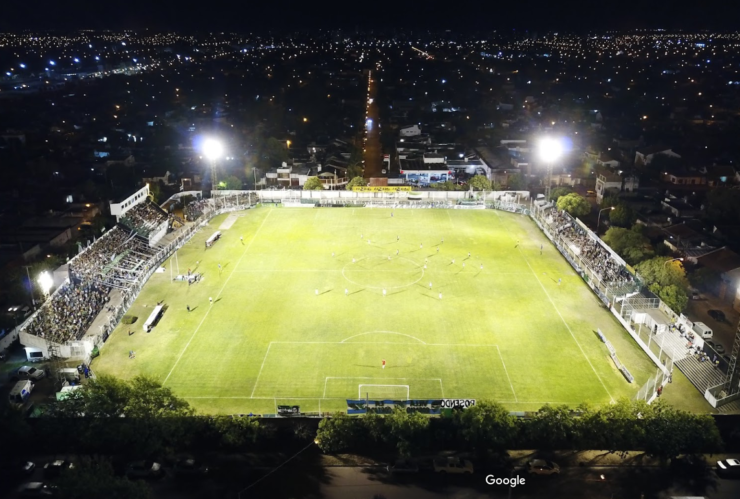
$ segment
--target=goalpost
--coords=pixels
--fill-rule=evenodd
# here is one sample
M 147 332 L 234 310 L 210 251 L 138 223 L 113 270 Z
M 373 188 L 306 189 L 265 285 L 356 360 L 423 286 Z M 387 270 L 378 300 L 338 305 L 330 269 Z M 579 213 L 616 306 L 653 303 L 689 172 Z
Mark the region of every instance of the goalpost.
M 410 400 L 409 385 L 393 385 L 371 384 L 359 384 L 358 399 L 379 400 Z

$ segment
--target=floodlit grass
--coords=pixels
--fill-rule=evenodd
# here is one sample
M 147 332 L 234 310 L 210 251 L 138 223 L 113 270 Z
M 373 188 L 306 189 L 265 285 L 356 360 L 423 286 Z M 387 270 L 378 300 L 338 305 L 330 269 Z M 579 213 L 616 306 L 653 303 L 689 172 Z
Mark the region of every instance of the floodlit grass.
M 228 216 L 217 217 L 176 255 L 180 274 L 190 269 L 204 274 L 201 283 L 170 282 L 170 258 L 165 273 L 155 273 L 128 314 L 139 318 L 132 326 L 120 325 L 94 362 L 95 371 L 128 378 L 143 373 L 156 377 L 204 413 L 274 413 L 276 404 L 299 404 L 302 411 L 344 410 L 346 398 L 357 398 L 359 394 L 396 395 L 407 390 L 412 398 L 487 398 L 500 401 L 512 410 L 534 410 L 546 403 L 576 405 L 583 402 L 599 405 L 621 397 L 632 397 L 656 368 L 527 217 L 490 210 L 397 210 L 352 208 L 292 209 L 263 207 L 239 214 L 237 221 L 210 250 L 203 244 Z M 594 331 L 599 327 L 612 342 L 620 358 L 636 378 L 630 385 L 616 369 Z M 153 306 L 163 299 L 168 308 L 157 326 L 148 334 L 141 329 Z M 136 351 L 136 358 L 129 361 L 128 350 Z

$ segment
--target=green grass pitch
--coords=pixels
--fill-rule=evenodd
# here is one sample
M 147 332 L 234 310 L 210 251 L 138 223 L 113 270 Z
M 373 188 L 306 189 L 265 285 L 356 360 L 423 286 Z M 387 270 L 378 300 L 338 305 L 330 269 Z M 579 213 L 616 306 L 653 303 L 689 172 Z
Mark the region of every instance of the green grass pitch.
M 92 366 L 96 371 L 126 378 L 142 373 L 156 377 L 203 413 L 274 413 L 276 404 L 300 405 L 303 412 L 345 410 L 345 399 L 368 396 L 372 398 L 486 398 L 501 402 L 512 410 L 535 410 L 546 403 L 575 405 L 584 402 L 600 405 L 621 397 L 632 397 L 656 368 L 528 217 L 491 210 L 453 210 L 419 209 L 398 210 L 349 208 L 298 209 L 262 207 L 230 216 L 237 218 L 213 247 L 205 250 L 204 242 L 230 215 L 218 216 L 177 253 L 180 274 L 192 269 L 204 274 L 201 283 L 170 282 L 170 265 L 176 265 L 174 257 L 166 262 L 166 272 L 154 274 L 129 312 L 139 319 L 133 326 L 119 325 Z M 594 332 L 600 327 L 636 380 L 630 385 L 615 368 L 606 349 Z M 163 299 L 168 307 L 158 325 L 148 334 L 141 329 L 153 306 Z M 136 351 L 136 359 L 128 359 L 129 350 Z

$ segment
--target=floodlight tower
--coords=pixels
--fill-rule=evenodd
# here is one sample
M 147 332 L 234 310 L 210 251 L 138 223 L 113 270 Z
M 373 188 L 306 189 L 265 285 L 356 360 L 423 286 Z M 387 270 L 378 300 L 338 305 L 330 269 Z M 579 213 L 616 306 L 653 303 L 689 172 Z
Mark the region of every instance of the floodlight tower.
M 203 141 L 202 150 L 203 154 L 210 163 L 212 176 L 212 190 L 217 190 L 216 165 L 216 161 L 223 156 L 223 145 L 219 140 L 212 138 L 208 138 Z
M 545 189 L 545 199 L 549 200 L 550 196 L 552 172 L 553 163 L 560 159 L 563 153 L 563 149 L 561 141 L 557 139 L 549 137 L 545 137 L 540 140 L 538 146 L 538 154 L 540 159 L 545 162 L 547 169 L 547 183 Z
M 50 291 L 53 285 L 53 279 L 48 271 L 42 271 L 37 278 L 37 282 L 39 285 L 45 297 L 48 297 Z

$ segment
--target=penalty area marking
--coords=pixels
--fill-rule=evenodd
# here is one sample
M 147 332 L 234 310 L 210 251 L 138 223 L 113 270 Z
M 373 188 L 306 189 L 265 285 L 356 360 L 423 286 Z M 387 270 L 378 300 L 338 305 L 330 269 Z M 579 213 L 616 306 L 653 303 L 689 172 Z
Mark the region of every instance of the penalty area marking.
M 422 340 L 411 335 L 390 331 L 384 331 L 374 331 L 362 333 L 348 337 L 337 343 L 345 343 L 346 341 L 359 336 L 374 334 L 379 334 L 398 335 L 407 337 L 417 341 L 422 344 L 427 345 L 427 343 Z M 391 341 L 387 343 L 392 343 Z

